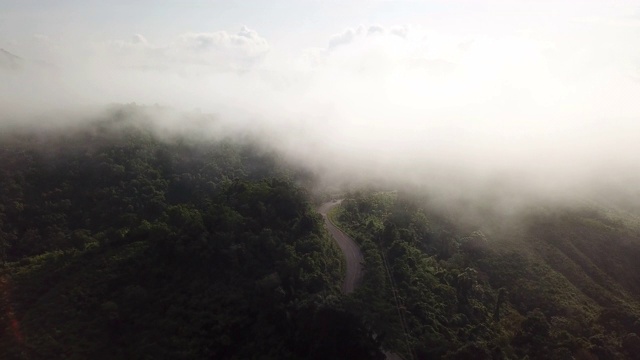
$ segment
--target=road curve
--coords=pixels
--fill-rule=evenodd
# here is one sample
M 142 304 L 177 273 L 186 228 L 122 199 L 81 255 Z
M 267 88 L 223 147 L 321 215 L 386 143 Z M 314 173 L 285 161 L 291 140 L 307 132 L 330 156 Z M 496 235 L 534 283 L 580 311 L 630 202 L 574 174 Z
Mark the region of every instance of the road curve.
M 346 259 L 347 267 L 346 276 L 342 288 L 342 292 L 346 294 L 353 292 L 358 285 L 362 277 L 363 265 L 363 256 L 359 247 L 356 242 L 334 225 L 327 215 L 330 210 L 341 203 L 343 200 L 334 200 L 323 204 L 318 208 L 318 212 L 322 215 L 326 227 L 332 236 L 336 241 L 344 254 Z M 403 360 L 399 355 L 387 351 L 383 351 L 387 360 Z
M 363 255 L 355 241 L 348 236 L 333 224 L 327 215 L 330 210 L 341 203 L 342 200 L 334 200 L 323 204 L 318 208 L 318 212 L 322 215 L 326 228 L 338 244 L 345 256 L 346 260 L 346 274 L 344 282 L 342 286 L 342 292 L 346 294 L 353 292 L 358 285 L 362 277 L 362 271 Z

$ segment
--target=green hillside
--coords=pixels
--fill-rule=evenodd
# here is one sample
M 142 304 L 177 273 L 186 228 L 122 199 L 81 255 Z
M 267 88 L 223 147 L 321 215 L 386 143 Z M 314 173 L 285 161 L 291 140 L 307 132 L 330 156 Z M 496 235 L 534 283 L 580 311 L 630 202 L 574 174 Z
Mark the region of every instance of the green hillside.
M 588 205 L 531 209 L 516 218 L 501 220 L 488 212 L 483 223 L 461 222 L 453 211 L 447 214 L 429 205 L 428 199 L 400 193 L 360 192 L 351 195 L 333 217 L 363 245 L 367 270 L 363 287 L 356 295 L 360 312 L 378 332 L 388 334 L 385 342 L 407 357 L 462 359 L 506 359 L 519 358 L 552 359 L 607 359 L 638 358 L 640 354 L 640 316 L 639 277 L 640 233 L 636 217 L 624 212 Z M 386 274 L 385 260 L 389 270 Z
M 246 142 L 197 140 L 196 133 L 159 137 L 150 122 L 127 115 L 132 109 L 117 110 L 106 120 L 56 131 L 16 130 L 1 135 L 0 160 L 0 359 L 59 359 L 334 358 L 374 358 L 382 354 L 359 318 L 345 311 L 339 289 L 342 276 L 341 253 L 323 228 L 320 216 L 315 213 L 301 185 L 308 181 L 307 175 L 281 166 L 279 158 Z
M 257 142 L 198 134 L 198 126 L 166 133 L 135 107 L 116 107 L 105 119 L 59 128 L 13 128 L 0 136 L 0 359 L 381 359 L 383 348 L 410 359 L 638 359 L 640 354 L 640 221 L 634 213 L 594 203 L 524 207 L 507 215 L 482 204 L 434 202 L 419 192 L 361 192 L 350 193 L 330 217 L 359 243 L 365 259 L 365 275 L 359 288 L 349 297 L 340 293 L 344 267 L 342 254 L 323 226 L 313 204 L 314 175 L 288 163 Z

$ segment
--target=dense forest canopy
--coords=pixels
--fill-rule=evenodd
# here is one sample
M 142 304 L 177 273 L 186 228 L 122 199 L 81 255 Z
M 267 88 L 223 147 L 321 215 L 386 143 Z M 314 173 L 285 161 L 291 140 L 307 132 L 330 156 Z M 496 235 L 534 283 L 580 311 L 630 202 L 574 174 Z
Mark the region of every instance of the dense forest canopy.
M 455 215 L 430 206 L 429 198 L 413 193 L 362 191 L 351 194 L 333 218 L 361 243 L 365 256 L 366 271 L 363 285 L 356 297 L 363 316 L 373 323 L 374 328 L 390 336 L 384 341 L 408 358 L 491 359 L 533 358 L 538 359 L 603 359 L 638 358 L 640 323 L 640 266 L 637 261 L 640 251 L 640 229 L 637 216 L 608 208 L 582 205 L 549 208 L 535 207 L 520 215 L 517 222 L 512 218 L 500 222 L 494 215 L 486 214 L 483 223 L 460 221 Z
M 123 115 L 121 111 L 136 113 L 136 109 L 117 110 L 116 116 L 63 131 L 20 130 L 2 134 L 0 153 L 0 251 L 1 270 L 0 303 L 0 349 L 2 359 L 103 358 L 336 358 L 373 358 L 379 349 L 358 318 L 344 310 L 339 291 L 342 268 L 339 250 L 327 235 L 301 184 L 308 182 L 308 174 L 285 167 L 277 156 L 252 145 L 228 139 L 205 141 L 190 133 L 159 138 L 151 123 Z
M 302 358 L 329 359 L 380 359 L 387 355 L 410 359 L 635 359 L 640 352 L 640 222 L 631 199 L 567 204 L 538 202 L 509 213 L 480 198 L 449 197 L 395 184 L 397 191 L 391 191 L 354 186 L 339 196 L 345 200 L 329 214 L 331 220 L 356 240 L 364 256 L 364 276 L 353 295 L 340 294 L 346 261 L 314 208 L 332 196 L 318 189 L 318 179 L 308 167 L 299 166 L 255 138 L 212 134 L 216 119 L 206 116 L 170 129 L 152 118 L 156 110 L 130 105 L 113 107 L 102 119 L 56 127 L 17 126 L 0 134 L 0 357 L 10 359 Z

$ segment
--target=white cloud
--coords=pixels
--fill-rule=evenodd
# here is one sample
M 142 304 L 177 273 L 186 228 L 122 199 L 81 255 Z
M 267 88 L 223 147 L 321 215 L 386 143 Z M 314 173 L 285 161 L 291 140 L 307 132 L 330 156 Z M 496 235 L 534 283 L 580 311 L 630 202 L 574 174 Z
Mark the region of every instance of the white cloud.
M 389 29 L 389 32 L 394 35 L 399 36 L 403 38 L 407 38 L 408 32 L 408 27 L 406 26 L 394 26 Z
M 379 25 L 373 25 L 369 27 L 367 31 L 367 36 L 369 36 L 377 34 L 384 34 L 385 32 L 385 28 Z
M 193 65 L 210 67 L 215 70 L 233 70 L 246 71 L 261 63 L 270 51 L 270 44 L 255 31 L 243 26 L 238 33 L 232 34 L 225 31 L 198 33 L 183 33 L 166 45 L 150 43 L 143 35 L 135 34 L 130 41 L 118 41 L 112 42 L 106 51 L 112 51 L 118 64 L 130 67 L 171 69 L 177 67 Z
M 147 40 L 143 35 L 139 34 L 134 34 L 132 37 L 131 43 L 137 45 L 137 44 L 148 45 L 148 41 Z
M 347 28 L 341 32 L 330 36 L 328 48 L 330 50 L 345 45 L 353 43 L 363 38 L 370 37 L 378 35 L 382 36 L 393 35 L 406 39 L 409 31 L 407 26 L 393 26 L 388 29 L 380 25 L 375 24 L 367 27 L 361 25 L 355 28 Z
M 569 180 L 604 163 L 593 159 L 614 159 L 623 166 L 638 168 L 637 126 L 631 123 L 623 129 L 620 119 L 637 119 L 640 114 L 640 86 L 619 70 L 622 60 L 640 52 L 629 40 L 634 29 L 625 27 L 595 32 L 582 24 L 574 29 L 543 33 L 539 31 L 484 34 L 427 30 L 406 26 L 363 26 L 348 28 L 331 37 L 327 46 L 305 50 L 296 60 L 278 52 L 257 32 L 244 27 L 237 32 L 185 33 L 163 43 L 137 34 L 127 41 L 112 42 L 87 57 L 75 56 L 85 65 L 65 67 L 57 78 L 46 72 L 26 78 L 13 77 L 0 84 L 0 107 L 44 108 L 48 105 L 117 102 L 159 103 L 187 109 L 198 107 L 215 113 L 231 127 L 260 128 L 274 144 L 296 158 L 350 174 L 376 172 L 432 180 L 431 174 L 448 167 L 460 167 L 471 180 L 477 173 L 488 175 L 505 169 L 523 173 L 528 178 L 545 177 Z M 93 68 L 85 63 L 95 61 Z
M 178 41 L 173 48 L 169 49 L 170 54 L 178 61 L 184 61 L 202 64 L 208 64 L 220 67 L 228 67 L 232 69 L 246 70 L 259 63 L 266 55 L 270 49 L 268 42 L 254 31 L 243 26 L 239 32 L 235 34 L 230 34 L 224 31 L 220 31 L 212 33 L 188 33 L 179 37 Z
M 329 44 L 329 49 L 331 49 L 341 45 L 348 44 L 352 42 L 355 38 L 357 34 L 357 31 L 351 28 L 347 28 L 343 32 L 334 35 L 330 37 Z

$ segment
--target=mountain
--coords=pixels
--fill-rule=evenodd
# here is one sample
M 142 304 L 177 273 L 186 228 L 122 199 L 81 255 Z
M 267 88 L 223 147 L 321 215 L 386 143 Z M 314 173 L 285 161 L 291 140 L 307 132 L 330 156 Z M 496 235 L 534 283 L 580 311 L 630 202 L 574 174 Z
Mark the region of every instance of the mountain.
M 114 107 L 100 119 L 70 126 L 45 125 L 0 132 L 0 359 L 210 359 L 383 359 L 382 350 L 409 359 L 639 359 L 640 343 L 640 218 L 629 198 L 618 208 L 614 200 L 528 206 L 508 216 L 479 201 L 436 200 L 420 191 L 353 191 L 326 216 L 358 243 L 363 260 L 363 274 L 355 290 L 347 295 L 339 291 L 345 275 L 344 257 L 324 226 L 322 217 L 314 211 L 313 175 L 251 140 L 204 136 L 202 129 L 216 119 L 204 117 L 191 128 L 183 122 L 179 134 L 153 125 L 154 114 L 162 114 L 162 108 L 145 109 L 133 104 Z
M 339 289 L 343 277 L 340 251 L 323 228 L 321 217 L 316 214 L 303 187 L 306 175 L 286 166 L 274 154 L 266 153 L 249 143 L 230 141 L 206 141 L 194 134 L 157 137 L 152 125 L 144 120 L 136 121 L 126 114 L 138 111 L 133 106 L 110 115 L 104 120 L 62 129 L 7 131 L 0 133 L 0 296 L 0 359 L 129 359 L 158 358 L 171 359 L 248 358 L 375 359 L 383 356 L 373 336 L 357 316 L 347 311 Z
M 0 68 L 15 70 L 19 69 L 23 66 L 24 60 L 21 58 L 3 49 L 0 49 Z
M 530 207 L 515 219 L 493 215 L 486 210 L 472 222 L 462 221 L 464 213 L 473 204 L 465 203 L 462 212 L 450 208 L 444 211 L 416 193 L 358 192 L 349 196 L 333 219 L 361 243 L 367 265 L 357 308 L 375 332 L 389 334 L 384 341 L 387 347 L 410 358 L 439 359 L 508 359 L 523 358 L 548 359 L 637 359 L 640 353 L 640 291 L 640 224 L 638 215 L 592 203 Z

